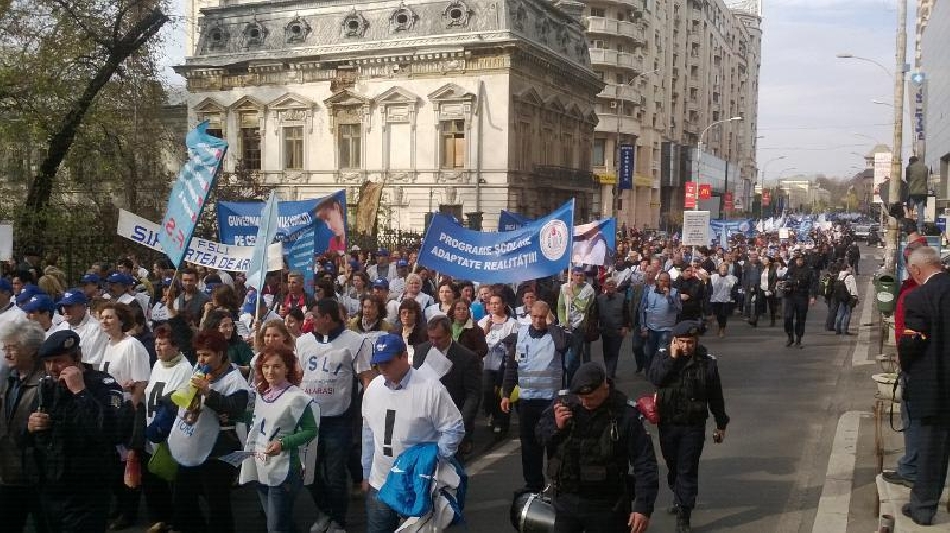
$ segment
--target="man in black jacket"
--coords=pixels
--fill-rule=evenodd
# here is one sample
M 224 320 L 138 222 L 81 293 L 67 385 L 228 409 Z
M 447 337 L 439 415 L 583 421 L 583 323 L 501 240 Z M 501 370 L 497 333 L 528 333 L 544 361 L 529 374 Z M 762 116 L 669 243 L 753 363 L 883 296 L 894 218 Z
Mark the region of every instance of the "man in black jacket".
M 802 350 L 802 338 L 804 334 L 809 306 L 816 302 L 818 289 L 818 279 L 813 268 L 806 264 L 800 249 L 795 249 L 794 258 L 786 275 L 784 296 L 785 300 L 784 319 L 784 329 L 788 337 L 787 347 L 794 346 Z
M 904 394 L 910 408 L 907 415 L 913 420 L 919 420 L 917 474 L 910 496 L 910 503 L 903 506 L 902 513 L 918 524 L 929 525 L 933 523 L 946 477 L 950 458 L 950 351 L 950 274 L 943 272 L 938 254 L 932 247 L 922 247 L 911 253 L 908 262 L 908 272 L 921 287 L 908 293 L 904 301 L 905 316 L 904 329 L 899 340 L 900 365 L 907 379 Z
M 30 416 L 27 423 L 38 473 L 41 504 L 50 531 L 66 533 L 100 533 L 105 531 L 109 501 L 109 484 L 102 482 L 115 464 L 115 445 L 117 441 L 117 411 L 122 404 L 122 389 L 110 376 L 102 372 L 85 369 L 81 362 L 80 339 L 74 331 L 58 331 L 47 338 L 37 351 L 50 378 L 43 381 L 37 394 L 36 410 Z
M 668 468 L 667 482 L 674 494 L 674 505 L 669 511 L 677 516 L 676 533 L 691 533 L 690 519 L 698 490 L 699 462 L 705 440 L 706 422 L 710 411 L 713 415 L 717 429 L 713 433 L 713 441 L 720 444 L 724 439 L 726 427 L 730 420 L 725 411 L 724 398 L 716 360 L 698 342 L 699 328 L 697 323 L 682 322 L 673 329 L 670 348 L 659 351 L 653 359 L 647 377 L 657 388 L 656 403 L 659 419 L 659 432 L 661 451 Z
M 480 402 L 482 369 L 480 360 L 475 353 L 452 339 L 452 327 L 449 317 L 439 316 L 430 320 L 427 325 L 427 329 L 429 341 L 416 346 L 414 350 L 413 367 L 419 369 L 426 361 L 432 350 L 436 350 L 444 359 L 430 361 L 429 367 L 436 371 L 456 406 L 462 414 L 466 432 L 465 439 L 459 449 L 462 455 L 471 450 L 471 437 Z M 449 361 L 449 365 L 445 365 L 445 360 Z M 445 366 L 450 367 L 445 371 Z
M 762 264 L 759 260 L 758 255 L 755 251 L 750 251 L 747 261 L 743 267 L 743 272 L 741 278 L 741 283 L 744 299 L 744 305 L 745 315 L 750 325 L 757 327 L 758 311 L 761 307 L 760 303 L 763 296 L 761 289 Z
M 563 397 L 545 410 L 537 428 L 539 440 L 551 453 L 547 470 L 555 488 L 555 533 L 641 533 L 647 530 L 658 490 L 658 468 L 652 441 L 642 425 L 642 417 L 622 393 L 612 387 L 602 366 L 597 363 L 584 363 L 575 374 L 570 387 L 571 395 Z

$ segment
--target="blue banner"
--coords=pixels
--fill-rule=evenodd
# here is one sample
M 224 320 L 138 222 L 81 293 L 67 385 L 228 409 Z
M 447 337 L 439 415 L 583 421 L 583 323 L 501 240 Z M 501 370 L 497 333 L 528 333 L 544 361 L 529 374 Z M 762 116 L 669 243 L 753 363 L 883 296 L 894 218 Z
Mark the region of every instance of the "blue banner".
M 314 290 L 313 274 L 316 256 L 322 255 L 328 252 L 345 253 L 346 241 L 345 191 L 341 190 L 331 195 L 316 199 L 278 202 L 277 238 L 284 244 L 283 251 L 286 256 L 289 269 L 304 272 L 305 290 L 312 295 Z M 255 242 L 264 202 L 218 202 L 219 235 L 223 242 L 245 242 L 249 245 Z
M 186 143 L 188 160 L 182 167 L 169 195 L 166 211 L 161 223 L 158 239 L 159 243 L 176 268 L 180 267 L 202 209 L 215 182 L 218 169 L 228 147 L 228 143 L 220 138 L 207 134 L 208 122 L 204 121 L 186 135 Z
M 462 227 L 445 215 L 436 213 L 425 235 L 419 254 L 418 263 L 456 279 L 487 283 L 514 283 L 558 274 L 570 267 L 574 201 L 571 200 L 547 216 L 531 222 L 519 229 L 505 232 L 478 232 Z
M 618 176 L 618 190 L 628 190 L 633 189 L 633 178 L 635 162 L 635 157 L 634 146 L 627 144 L 620 145 Z
M 519 214 L 503 210 L 499 214 L 498 231 L 512 231 L 520 228 L 534 220 Z
M 572 263 L 578 265 L 603 265 L 612 264 L 616 253 L 616 239 L 617 231 L 615 218 L 596 220 L 592 223 L 575 226 L 573 230 Z
M 712 239 L 722 246 L 726 246 L 730 237 L 735 234 L 742 234 L 746 237 L 754 237 L 757 233 L 754 226 L 754 221 L 751 219 L 738 219 L 734 220 L 720 219 L 710 220 L 710 235 Z

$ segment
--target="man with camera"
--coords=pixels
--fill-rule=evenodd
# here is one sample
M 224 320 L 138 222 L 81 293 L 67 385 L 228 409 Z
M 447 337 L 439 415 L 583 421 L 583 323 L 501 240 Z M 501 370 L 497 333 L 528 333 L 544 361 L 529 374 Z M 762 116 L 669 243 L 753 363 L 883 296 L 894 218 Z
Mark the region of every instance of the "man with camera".
M 656 402 L 659 419 L 658 425 L 661 451 L 668 468 L 667 481 L 674 494 L 674 504 L 670 512 L 677 515 L 676 533 L 691 533 L 690 520 L 698 491 L 699 460 L 703 449 L 708 413 L 712 412 L 717 428 L 713 433 L 713 441 L 719 444 L 723 441 L 729 418 L 726 414 L 723 393 L 716 360 L 698 343 L 699 325 L 694 322 L 681 322 L 674 327 L 669 348 L 661 349 L 654 358 L 648 372 L 648 379 L 657 387 Z
M 804 334 L 809 306 L 814 305 L 817 299 L 818 289 L 818 278 L 813 267 L 807 264 L 800 249 L 796 247 L 792 263 L 789 266 L 784 283 L 784 291 L 785 308 L 783 312 L 784 320 L 784 329 L 788 337 L 787 347 L 794 346 L 802 350 L 801 340 Z
M 642 415 L 627 402 L 626 396 L 612 387 L 600 363 L 584 363 L 576 372 L 572 381 L 569 395 L 564 395 L 544 412 L 537 430 L 542 444 L 552 452 L 548 465 L 548 475 L 554 486 L 555 533 L 641 533 L 647 530 L 658 490 L 658 469 L 652 441 L 642 425 Z
M 80 339 L 77 333 L 67 330 L 53 333 L 39 346 L 38 357 L 43 360 L 48 377 L 43 380 L 37 393 L 36 410 L 28 418 L 27 427 L 38 474 L 41 505 L 50 530 L 65 533 L 93 533 L 105 531 L 109 502 L 109 484 L 101 482 L 114 467 L 117 429 L 117 411 L 123 402 L 122 389 L 110 376 L 100 371 L 85 369 L 81 361 Z

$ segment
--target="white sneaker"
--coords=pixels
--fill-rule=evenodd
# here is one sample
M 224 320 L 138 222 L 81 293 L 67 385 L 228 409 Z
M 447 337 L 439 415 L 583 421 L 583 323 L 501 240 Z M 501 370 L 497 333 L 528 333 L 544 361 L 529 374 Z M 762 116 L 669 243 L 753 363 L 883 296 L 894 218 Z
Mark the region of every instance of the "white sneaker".
M 320 514 L 317 519 L 313 524 L 310 529 L 310 533 L 327 533 L 331 525 L 331 521 L 330 517 L 324 514 Z
M 331 522 L 330 526 L 329 527 L 326 532 L 327 533 L 346 533 L 345 529 L 344 529 L 335 522 Z

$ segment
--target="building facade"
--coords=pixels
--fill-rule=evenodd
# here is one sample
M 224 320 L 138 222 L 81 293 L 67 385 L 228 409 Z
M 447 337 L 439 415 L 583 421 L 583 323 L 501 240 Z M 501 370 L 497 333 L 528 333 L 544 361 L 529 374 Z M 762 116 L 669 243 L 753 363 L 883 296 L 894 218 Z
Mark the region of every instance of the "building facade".
M 930 169 L 936 182 L 935 191 L 937 199 L 945 202 L 938 202 L 938 207 L 947 208 L 946 199 L 950 198 L 948 187 L 950 180 L 950 55 L 946 53 L 947 44 L 950 40 L 950 2 L 939 1 L 932 4 L 922 37 L 920 47 L 921 57 L 921 70 L 926 77 L 925 121 L 926 148 L 924 161 Z
M 594 138 L 593 159 L 594 171 L 603 181 L 603 212 L 615 210 L 621 223 L 653 228 L 681 222 L 683 206 L 683 182 L 691 180 L 702 162 L 697 148 L 704 129 L 714 122 L 736 116 L 743 116 L 743 120 L 711 128 L 702 139 L 709 159 L 702 164 L 718 159 L 733 167 L 735 174 L 713 190 L 720 202 L 729 191 L 737 205 L 747 208 L 751 203 L 756 172 L 755 154 L 761 39 L 759 3 L 745 1 L 735 4 L 721 0 L 675 0 L 667 3 L 650 0 L 591 0 L 586 4 L 587 32 L 593 68 L 606 85 L 597 102 L 598 125 Z M 623 191 L 618 202 L 612 203 L 619 144 L 635 145 L 634 190 Z
M 194 47 L 177 71 L 187 79 L 189 123 L 210 120 L 212 131 L 231 143 L 224 171 L 259 175 L 289 199 L 316 198 L 345 187 L 349 205 L 355 205 L 360 185 L 366 181 L 384 183 L 382 227 L 422 231 L 427 213 L 440 210 L 479 227 L 494 229 L 501 209 L 539 217 L 570 198 L 576 198 L 576 217 L 582 221 L 596 214 L 597 185 L 590 171 L 594 131 L 598 118 L 593 104 L 604 83 L 593 73 L 580 19 L 583 5 L 569 1 L 552 3 L 541 0 L 431 0 L 340 2 L 287 1 L 276 3 L 194 0 L 188 10 L 200 12 L 195 34 L 186 39 Z

